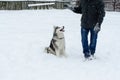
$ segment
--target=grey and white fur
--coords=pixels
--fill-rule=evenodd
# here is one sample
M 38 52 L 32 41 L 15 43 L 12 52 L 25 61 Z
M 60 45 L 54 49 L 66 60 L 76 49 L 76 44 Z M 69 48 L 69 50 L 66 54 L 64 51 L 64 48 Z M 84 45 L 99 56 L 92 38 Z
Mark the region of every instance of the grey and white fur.
M 49 47 L 46 47 L 45 50 L 46 52 L 57 56 L 59 57 L 62 56 L 66 56 L 65 47 L 65 43 L 64 30 L 64 26 L 62 27 L 54 26 L 54 30 L 52 39 L 51 39 Z

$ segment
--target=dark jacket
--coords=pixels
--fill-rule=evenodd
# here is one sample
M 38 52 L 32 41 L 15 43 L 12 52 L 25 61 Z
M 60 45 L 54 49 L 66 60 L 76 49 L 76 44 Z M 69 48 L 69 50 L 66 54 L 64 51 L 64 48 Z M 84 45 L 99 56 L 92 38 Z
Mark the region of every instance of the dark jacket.
M 104 4 L 102 0 L 80 0 L 80 4 L 79 7 L 75 7 L 73 11 L 77 13 L 81 13 L 82 15 L 81 22 L 81 26 L 87 29 L 92 28 L 97 24 L 95 23 L 99 23 L 99 27 L 100 27 L 103 20 L 103 18 L 105 15 Z

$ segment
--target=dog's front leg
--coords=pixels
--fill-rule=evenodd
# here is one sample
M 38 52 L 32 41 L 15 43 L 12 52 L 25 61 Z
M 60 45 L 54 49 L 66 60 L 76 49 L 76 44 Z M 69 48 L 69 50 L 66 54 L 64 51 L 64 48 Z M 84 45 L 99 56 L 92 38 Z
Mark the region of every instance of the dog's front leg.
M 59 51 L 60 50 L 56 49 L 56 56 L 60 57 L 58 56 L 60 56 Z
M 67 57 L 67 55 L 64 49 L 61 50 L 61 55 L 65 57 Z

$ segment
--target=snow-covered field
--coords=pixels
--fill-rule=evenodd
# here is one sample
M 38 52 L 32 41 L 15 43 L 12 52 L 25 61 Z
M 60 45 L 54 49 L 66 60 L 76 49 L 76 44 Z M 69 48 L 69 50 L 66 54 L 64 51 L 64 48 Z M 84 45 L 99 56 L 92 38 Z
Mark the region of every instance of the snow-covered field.
M 102 25 L 102 28 L 100 33 L 99 34 L 97 48 L 96 55 L 97 59 L 90 61 L 84 61 L 81 44 L 80 27 L 80 21 L 81 15 L 73 13 L 72 11 L 68 10 L 46 10 L 26 11 L 22 10 L 24 11 L 0 11 L 0 80 L 120 80 L 120 41 L 120 35 L 119 37 L 120 31 L 120 13 L 118 12 L 106 12 L 106 16 Z M 63 58 L 56 57 L 56 56 L 44 53 L 44 48 L 48 46 L 53 34 L 53 27 L 54 25 L 63 26 L 64 24 L 65 28 L 66 50 L 68 56 L 67 58 L 61 57 Z

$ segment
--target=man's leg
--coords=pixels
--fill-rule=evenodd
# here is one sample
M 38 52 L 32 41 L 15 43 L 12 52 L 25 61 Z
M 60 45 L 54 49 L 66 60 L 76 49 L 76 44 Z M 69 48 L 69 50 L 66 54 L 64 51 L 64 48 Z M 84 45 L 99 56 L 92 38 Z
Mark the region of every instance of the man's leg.
M 88 43 L 88 36 L 89 30 L 87 29 L 81 28 L 81 36 L 82 40 L 81 38 L 83 50 L 84 56 L 86 58 L 90 57 L 90 55 Z
M 94 29 L 90 29 L 91 36 L 90 37 L 90 49 L 91 55 L 94 55 L 95 53 L 97 41 L 97 34 L 99 34 L 95 32 Z

